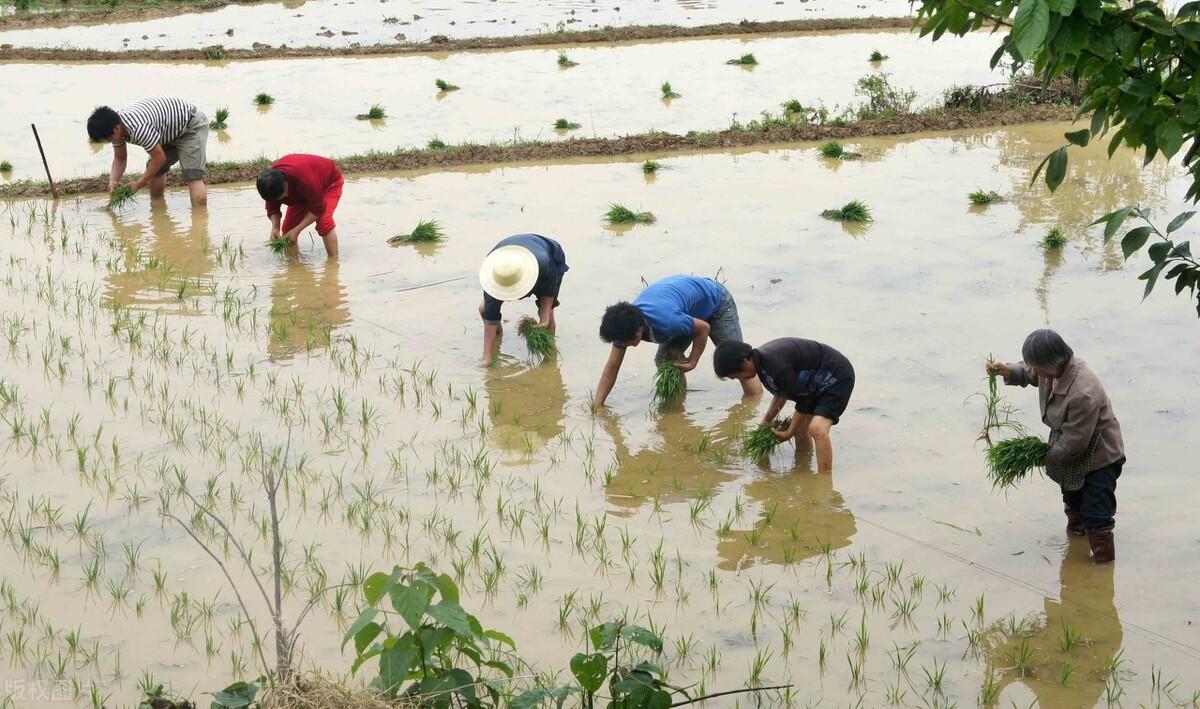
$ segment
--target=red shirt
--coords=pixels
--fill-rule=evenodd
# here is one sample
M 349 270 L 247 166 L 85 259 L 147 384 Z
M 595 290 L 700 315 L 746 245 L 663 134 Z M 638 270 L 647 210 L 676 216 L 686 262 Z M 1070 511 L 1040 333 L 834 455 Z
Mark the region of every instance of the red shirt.
M 307 154 L 288 154 L 276 161 L 270 168 L 281 171 L 285 175 L 287 186 L 287 194 L 281 201 L 266 201 L 266 210 L 269 217 L 281 213 L 281 203 L 293 207 L 302 207 L 316 218 L 317 231 L 321 234 L 327 233 L 334 228 L 332 210 L 327 210 L 325 196 L 327 191 L 335 187 L 340 187 L 343 181 L 342 173 L 333 161 L 324 157 Z

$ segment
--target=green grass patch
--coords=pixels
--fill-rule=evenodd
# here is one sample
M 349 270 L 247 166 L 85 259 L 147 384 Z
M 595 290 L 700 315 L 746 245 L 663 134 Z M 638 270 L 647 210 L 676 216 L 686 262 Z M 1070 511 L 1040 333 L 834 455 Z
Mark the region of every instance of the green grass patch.
M 460 90 L 459 86 L 452 84 L 441 79 L 435 80 L 435 85 L 441 92 L 450 92 Z
M 1067 239 L 1062 230 L 1057 226 L 1049 229 L 1040 244 L 1043 249 L 1048 250 L 1059 249 L 1066 245 Z
M 653 401 L 660 405 L 668 403 L 677 399 L 685 393 L 686 389 L 683 372 L 676 367 L 678 360 L 664 360 L 658 364 L 653 380 Z
M 729 60 L 725 63 L 729 65 L 750 66 L 758 65 L 758 61 L 753 53 L 747 53 L 735 58 Z
M 111 192 L 107 208 L 111 211 L 120 211 L 131 204 L 136 201 L 135 193 L 132 188 L 126 185 L 120 185 Z
M 271 105 L 275 102 L 275 98 L 271 94 L 264 92 L 258 92 L 253 99 L 254 104 L 258 106 L 267 106 Z
M 543 358 L 547 357 L 555 351 L 555 335 L 548 330 L 538 327 L 536 319 L 526 317 L 521 319 L 518 325 L 518 332 L 525 340 L 528 349 L 531 354 Z
M 1014 486 L 1035 468 L 1043 467 L 1045 456 L 1050 446 L 1037 436 L 1026 436 L 999 441 L 990 447 L 986 453 L 988 472 L 994 488 L 1008 488 Z
M 574 130 L 580 128 L 580 124 L 569 120 L 565 118 L 559 118 L 554 122 L 553 127 L 557 130 Z
M 837 221 L 860 223 L 872 222 L 873 220 L 869 207 L 861 201 L 857 200 L 853 200 L 839 208 L 824 210 L 820 215 L 826 218 Z
M 780 443 L 771 428 L 766 426 L 759 426 L 743 434 L 741 452 L 755 462 L 762 462 L 767 460 Z
M 610 224 L 639 224 L 652 223 L 656 221 L 655 214 L 648 212 L 636 212 L 619 203 L 611 203 L 610 207 L 604 216 L 605 220 Z
M 421 243 L 440 242 L 445 238 L 443 232 L 439 223 L 434 220 L 420 220 L 411 232 L 394 236 L 387 240 L 389 244 L 408 243 Z
M 673 90 L 669 81 L 662 83 L 660 87 L 663 99 L 675 99 L 680 97 L 681 95 Z
M 227 126 L 227 119 L 229 118 L 230 112 L 229 107 L 218 107 L 215 111 L 214 118 L 210 123 L 210 128 L 216 130 L 224 130 Z
M 1004 198 L 998 192 L 992 191 L 986 191 L 981 189 L 977 189 L 968 195 L 970 202 L 975 205 L 989 205 L 995 203 L 1002 202 Z
M 379 104 L 374 104 L 364 113 L 356 114 L 356 119 L 361 120 L 381 120 L 386 118 L 386 112 L 383 106 Z

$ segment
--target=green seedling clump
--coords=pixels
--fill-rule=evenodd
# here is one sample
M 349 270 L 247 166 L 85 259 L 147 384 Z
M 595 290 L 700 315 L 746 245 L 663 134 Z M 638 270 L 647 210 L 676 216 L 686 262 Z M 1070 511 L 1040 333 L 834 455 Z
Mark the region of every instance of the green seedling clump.
M 444 234 L 439 224 L 433 220 L 421 220 L 411 232 L 394 236 L 388 240 L 388 244 L 426 242 L 436 242 L 444 240 Z
M 124 185 L 117 187 L 112 191 L 108 205 L 109 211 L 119 211 L 123 209 L 132 202 L 136 201 L 135 194 L 131 187 Z
M 266 243 L 273 253 L 282 253 L 290 246 L 291 242 L 286 238 L 281 236 L 281 237 L 271 239 Z
M 890 58 L 887 55 L 883 55 L 879 50 L 873 50 L 869 57 L 869 62 L 881 62 Z
M 379 104 L 373 104 L 368 110 L 367 112 L 355 115 L 358 120 L 383 120 L 386 116 L 385 109 Z
M 274 97 L 270 94 L 265 92 L 258 92 L 254 98 L 254 104 L 260 106 L 267 106 L 272 105 L 275 101 Z
M 664 360 L 658 364 L 653 380 L 653 399 L 655 403 L 662 404 L 675 400 L 684 394 L 686 390 L 682 371 L 676 366 L 677 360 Z
M 432 150 L 439 150 L 447 148 L 448 146 L 445 142 L 440 139 L 435 137 L 429 140 L 427 144 L 427 147 Z
M 559 52 L 557 59 L 557 63 L 560 68 L 570 68 L 578 65 L 578 63 L 572 60 L 565 53 Z
M 537 321 L 529 317 L 525 317 L 518 323 L 518 333 L 525 339 L 527 347 L 530 353 L 544 359 L 555 351 L 555 335 L 549 331 L 538 326 Z
M 999 441 L 987 449 L 986 456 L 990 477 L 994 488 L 1006 488 L 1013 487 L 1032 470 L 1044 466 L 1044 458 L 1050 446 L 1037 436 L 1026 436 Z
M 994 191 L 985 191 L 980 188 L 968 194 L 971 204 L 978 205 L 987 205 L 1003 201 L 1003 196 Z
M 558 130 L 572 130 L 580 128 L 580 124 L 570 121 L 565 118 L 558 118 L 554 124 L 554 128 Z
M 644 174 L 654 174 L 663 167 L 662 164 L 654 160 L 650 159 L 643 162 L 641 168 Z
M 758 426 L 745 434 L 742 440 L 742 453 L 756 462 L 762 462 L 768 459 L 780 442 L 775 436 L 772 428 L 765 426 Z
M 435 82 L 436 87 L 441 91 L 446 92 L 450 92 L 460 90 L 459 86 L 452 84 L 441 79 L 437 79 Z
M 806 110 L 802 103 L 797 99 L 791 99 L 781 104 L 781 106 L 785 112 L 790 114 L 801 113 Z
M 1044 237 L 1041 243 L 1042 248 L 1046 250 L 1059 249 L 1063 247 L 1067 242 L 1067 238 L 1059 227 L 1052 227 Z
M 729 65 L 752 66 L 758 64 L 756 57 L 753 53 L 746 53 L 737 58 L 731 59 L 726 62 Z
M 866 204 L 858 200 L 854 200 L 846 204 L 842 208 L 824 210 L 821 214 L 825 218 L 838 221 L 861 223 L 872 222 L 873 218 Z
M 862 156 L 858 153 L 847 151 L 841 143 L 835 140 L 831 140 L 822 144 L 818 149 L 822 156 L 830 159 L 851 160 L 857 159 Z
M 623 205 L 618 203 L 612 203 L 605 215 L 605 220 L 611 224 L 631 224 L 652 223 L 657 219 L 651 212 L 634 212 Z
M 210 123 L 210 128 L 216 130 L 224 130 L 227 126 L 227 120 L 230 114 L 228 107 L 219 107 L 215 110 L 214 119 Z
M 671 82 L 663 82 L 661 86 L 662 98 L 665 99 L 672 99 L 679 98 L 680 94 L 674 92 L 670 83 Z
M 13 171 L 13 165 L 9 160 L 0 161 L 0 172 L 5 172 L 5 173 Z

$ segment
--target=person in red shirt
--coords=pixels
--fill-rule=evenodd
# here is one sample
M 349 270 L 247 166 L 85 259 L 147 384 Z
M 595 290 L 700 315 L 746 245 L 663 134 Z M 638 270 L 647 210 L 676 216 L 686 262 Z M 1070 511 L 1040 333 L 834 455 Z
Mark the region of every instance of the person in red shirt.
M 283 237 L 294 244 L 302 231 L 314 223 L 330 258 L 336 258 L 338 254 L 338 238 L 333 215 L 342 194 L 343 178 L 340 170 L 332 160 L 320 156 L 305 154 L 290 154 L 282 157 L 260 173 L 257 179 L 257 190 L 266 203 L 266 210 L 272 225 L 271 239 Z M 287 215 L 281 220 L 281 207 L 284 203 L 288 206 Z

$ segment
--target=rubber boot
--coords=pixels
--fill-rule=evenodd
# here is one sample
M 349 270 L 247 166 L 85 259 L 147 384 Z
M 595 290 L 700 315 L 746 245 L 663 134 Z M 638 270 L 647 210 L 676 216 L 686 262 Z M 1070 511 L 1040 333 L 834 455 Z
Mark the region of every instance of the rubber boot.
M 1067 525 L 1066 530 L 1069 535 L 1081 537 L 1087 535 L 1083 524 L 1081 512 L 1077 509 L 1064 505 L 1064 509 L 1067 519 Z
M 1112 562 L 1115 558 L 1115 544 L 1113 534 L 1113 526 L 1111 525 L 1103 528 L 1088 530 L 1087 534 L 1093 560 L 1098 564 Z

